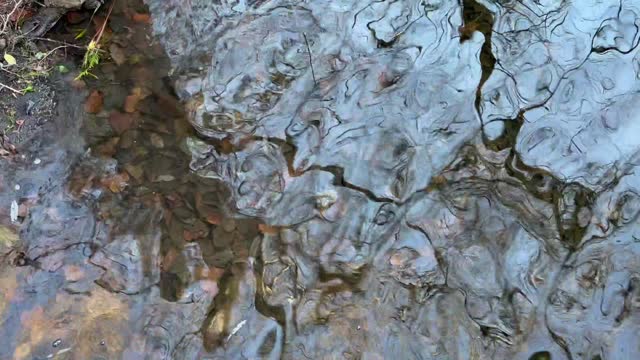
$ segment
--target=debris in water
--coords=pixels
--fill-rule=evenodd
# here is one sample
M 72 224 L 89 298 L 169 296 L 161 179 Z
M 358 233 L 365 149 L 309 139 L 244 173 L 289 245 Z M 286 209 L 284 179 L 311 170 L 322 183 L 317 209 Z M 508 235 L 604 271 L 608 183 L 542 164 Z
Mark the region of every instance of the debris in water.
M 14 200 L 13 200 L 10 207 L 10 219 L 12 223 L 13 223 L 17 222 L 18 218 L 18 215 L 19 207 L 16 201 Z

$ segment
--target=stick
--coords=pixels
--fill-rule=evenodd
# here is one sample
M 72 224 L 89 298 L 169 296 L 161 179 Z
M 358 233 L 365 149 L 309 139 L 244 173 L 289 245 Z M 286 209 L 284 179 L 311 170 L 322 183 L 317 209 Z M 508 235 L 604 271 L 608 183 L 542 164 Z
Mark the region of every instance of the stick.
M 308 51 L 309 60 L 312 73 L 313 81 L 314 79 L 314 84 L 317 85 L 317 83 L 313 66 L 312 60 L 312 56 L 311 51 L 307 38 L 306 33 L 303 33 L 303 35 Z
M 9 23 L 12 15 L 18 10 L 21 5 L 23 0 L 18 0 L 14 5 L 14 6 L 12 10 L 9 14 L 7 14 L 5 20 L 4 18 L 2 29 L 0 30 L 0 34 L 4 34 Z
M 85 47 L 72 44 L 62 41 L 52 39 L 41 37 L 34 37 L 31 39 L 44 41 L 62 44 L 64 44 L 65 47 L 69 47 L 81 49 L 84 49 Z
M 12 91 L 13 92 L 17 94 L 22 95 L 22 92 L 11 87 L 4 84 L 0 83 L 0 87 L 5 88 Z

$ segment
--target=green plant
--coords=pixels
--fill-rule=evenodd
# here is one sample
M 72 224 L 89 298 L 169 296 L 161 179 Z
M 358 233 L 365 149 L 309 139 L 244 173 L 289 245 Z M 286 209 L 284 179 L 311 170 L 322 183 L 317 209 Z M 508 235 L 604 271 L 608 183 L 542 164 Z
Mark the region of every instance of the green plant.
M 86 76 L 91 76 L 95 78 L 98 77 L 90 72 L 100 63 L 100 55 L 101 51 L 98 44 L 93 40 L 92 40 L 87 47 L 83 60 L 82 65 L 82 70 L 76 78 L 76 80 L 81 79 Z
M 102 26 L 94 36 L 87 46 L 85 54 L 83 58 L 82 69 L 76 79 L 77 80 L 81 79 L 86 76 L 98 77 L 90 72 L 100 63 L 101 55 L 100 41 L 105 32 L 106 26 L 113 9 L 116 0 L 113 0 L 111 4 Z M 76 38 L 84 36 L 82 31 Z

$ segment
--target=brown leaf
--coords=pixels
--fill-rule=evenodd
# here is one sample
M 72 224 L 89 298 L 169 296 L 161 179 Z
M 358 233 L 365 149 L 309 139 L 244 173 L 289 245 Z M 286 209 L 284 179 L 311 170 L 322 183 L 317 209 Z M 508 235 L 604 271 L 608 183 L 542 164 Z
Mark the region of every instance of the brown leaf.
M 31 9 L 26 9 L 22 8 L 24 9 L 19 9 L 12 13 L 10 17 L 10 21 L 14 22 L 19 23 L 34 16 L 35 15 L 35 11 Z
M 183 232 L 183 237 L 184 241 L 189 242 L 190 242 L 196 239 L 195 234 L 193 234 L 190 230 L 186 229 L 184 229 Z
M 84 106 L 86 112 L 94 114 L 98 113 L 102 110 L 103 106 L 103 93 L 97 90 L 93 90 L 87 98 Z
M 110 114 L 109 123 L 116 133 L 121 134 L 126 131 L 130 129 L 133 125 L 135 120 L 133 115 L 116 111 L 115 111 Z
M 128 185 L 129 175 L 125 172 L 103 179 L 102 182 L 103 186 L 107 187 L 110 191 L 114 193 L 118 193 L 124 190 Z
M 225 154 L 229 154 L 233 152 L 233 145 L 230 139 L 228 138 L 224 138 L 221 142 L 221 150 L 220 148 L 221 153 Z
M 161 260 L 161 264 L 160 265 L 162 270 L 166 271 L 170 269 L 173 264 L 174 264 L 178 257 L 178 254 L 175 249 L 171 248 L 170 248 L 166 254 Z
M 136 111 L 138 103 L 149 95 L 149 91 L 141 87 L 135 87 L 131 92 L 131 94 L 126 97 L 124 105 L 124 110 L 128 113 L 132 113 Z
M 136 13 L 132 16 L 132 20 L 136 22 L 141 23 L 150 24 L 151 22 L 151 18 L 149 14 L 145 13 Z
M 183 229 L 183 237 L 185 241 L 190 242 L 196 240 L 201 239 L 207 235 L 206 231 L 200 230 Z
M 208 215 L 207 213 L 205 220 L 210 224 L 214 225 L 218 225 L 221 223 L 222 219 L 222 215 L 218 213 L 209 213 Z
M 279 233 L 279 231 L 277 227 L 271 226 L 264 224 L 259 224 L 258 227 L 259 231 L 263 233 L 264 234 L 274 235 Z
M 150 141 L 152 145 L 156 148 L 160 148 L 158 149 L 164 148 L 164 142 L 163 138 L 159 135 L 155 133 L 154 133 L 150 135 Z
M 96 153 L 102 156 L 109 157 L 111 157 L 116 154 L 117 150 L 117 146 L 119 142 L 120 137 L 113 137 L 101 144 L 96 147 Z
M 141 181 L 144 174 L 144 169 L 140 166 L 136 166 L 132 164 L 125 164 L 124 168 L 132 177 L 139 181 Z
M 125 112 L 130 113 L 132 113 L 136 111 L 137 103 L 138 105 L 139 99 L 134 95 L 128 95 L 125 100 L 124 107 Z

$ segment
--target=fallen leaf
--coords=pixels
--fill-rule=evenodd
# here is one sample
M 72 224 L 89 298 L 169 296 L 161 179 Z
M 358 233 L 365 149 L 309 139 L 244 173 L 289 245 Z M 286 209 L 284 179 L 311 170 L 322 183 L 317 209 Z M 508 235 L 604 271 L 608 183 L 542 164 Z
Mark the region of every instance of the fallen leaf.
M 144 172 L 141 166 L 137 166 L 130 164 L 125 164 L 124 168 L 133 178 L 139 181 L 141 181 L 143 177 L 144 173 Z
M 233 144 L 232 144 L 230 139 L 228 138 L 224 138 L 221 142 L 221 150 L 220 148 L 221 153 L 225 154 L 229 154 L 233 152 Z
M 164 146 L 164 142 L 161 136 L 155 133 L 154 133 L 150 135 L 150 141 L 152 145 L 156 148 L 163 148 Z
M 189 242 L 190 242 L 196 239 L 196 236 L 190 230 L 186 229 L 184 229 L 183 232 L 183 237 L 184 241 Z
M 132 113 L 136 111 L 137 105 L 140 100 L 137 96 L 133 95 L 128 95 L 125 99 L 124 108 L 125 112 L 130 113 Z
M 103 106 L 103 97 L 104 99 L 103 93 L 97 90 L 93 90 L 87 98 L 84 106 L 86 112 L 94 114 L 98 113 L 102 110 Z
M 5 53 L 4 55 L 4 59 L 7 63 L 9 66 L 14 65 L 18 64 L 17 63 L 16 59 L 11 54 Z
M 36 12 L 30 9 L 19 9 L 11 14 L 10 19 L 10 20 L 14 22 L 19 23 L 25 20 L 34 16 Z
M 115 44 L 111 44 L 109 48 L 111 58 L 113 59 L 115 63 L 119 66 L 123 65 L 126 61 L 126 55 L 123 49 L 119 46 Z
M 121 134 L 129 129 L 133 126 L 134 122 L 134 118 L 131 114 L 118 112 L 119 111 L 115 111 L 110 114 L 109 118 L 109 122 L 111 126 L 116 133 Z
M 124 173 L 117 174 L 106 178 L 102 180 L 103 186 L 107 187 L 111 192 L 115 193 L 119 193 L 125 189 L 128 186 L 129 176 L 126 172 L 122 172 Z
M 218 225 L 220 224 L 222 220 L 222 216 L 220 214 L 216 213 L 209 213 L 211 214 L 207 214 L 205 220 L 210 224 L 214 225 Z
M 101 144 L 96 147 L 96 151 L 99 155 L 107 157 L 111 157 L 116 154 L 117 150 L 117 148 L 120 138 L 118 137 L 113 137 Z
M 136 13 L 132 16 L 132 20 L 136 22 L 141 23 L 149 24 L 151 23 L 151 19 L 149 14 L 145 13 Z
M 265 234 L 273 235 L 278 234 L 279 231 L 277 227 L 271 226 L 264 224 L 259 224 L 258 227 L 259 231 Z
M 171 268 L 171 267 L 175 262 L 178 257 L 178 254 L 175 249 L 171 248 L 170 248 L 165 256 L 161 259 L 161 263 L 160 265 L 162 270 L 167 270 Z
M 64 65 L 59 65 L 56 67 L 59 73 L 64 74 L 68 73 L 69 71 L 69 69 Z
M 78 24 L 86 19 L 86 17 L 83 13 L 76 11 L 69 11 L 71 12 L 67 12 L 66 17 L 67 22 L 70 24 Z

